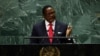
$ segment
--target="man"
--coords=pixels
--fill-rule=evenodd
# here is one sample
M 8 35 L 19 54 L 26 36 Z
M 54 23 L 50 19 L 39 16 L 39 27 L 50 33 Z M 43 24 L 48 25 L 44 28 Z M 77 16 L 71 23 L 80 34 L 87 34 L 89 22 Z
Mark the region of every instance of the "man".
M 32 35 L 30 35 L 34 38 L 32 40 L 31 38 L 31 43 L 36 43 L 41 44 L 41 43 L 45 44 L 52 43 L 64 43 L 66 40 L 62 38 L 61 39 L 59 38 L 55 38 L 55 36 L 66 36 L 67 25 L 56 20 L 55 11 L 53 7 L 49 5 L 46 6 L 45 5 L 42 11 L 44 19 L 43 21 L 33 26 Z M 39 38 L 37 37 L 41 37 L 40 36 L 44 38 Z M 45 35 L 46 37 L 47 38 L 44 37 Z M 69 30 L 69 32 L 70 32 L 70 31 Z M 68 34 L 69 34 L 69 33 L 68 32 Z

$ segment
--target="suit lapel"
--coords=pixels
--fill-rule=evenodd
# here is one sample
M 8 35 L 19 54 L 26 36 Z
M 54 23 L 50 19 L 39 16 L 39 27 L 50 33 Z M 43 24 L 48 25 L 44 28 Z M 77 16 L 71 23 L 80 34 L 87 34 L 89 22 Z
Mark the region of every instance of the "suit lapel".
M 43 36 L 48 36 L 47 33 L 45 23 L 45 21 L 43 21 L 41 26 L 42 28 Z
M 54 36 L 57 36 L 59 34 L 57 32 L 59 31 L 59 27 L 60 27 L 57 21 L 56 20 L 55 27 L 55 32 Z

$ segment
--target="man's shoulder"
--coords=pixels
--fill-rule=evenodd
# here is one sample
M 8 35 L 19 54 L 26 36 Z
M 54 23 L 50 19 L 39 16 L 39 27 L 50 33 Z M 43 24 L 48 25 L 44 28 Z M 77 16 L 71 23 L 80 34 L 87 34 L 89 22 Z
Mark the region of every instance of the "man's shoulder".
M 57 24 L 64 26 L 66 26 L 68 25 L 63 22 L 57 20 L 57 22 L 56 20 Z
M 44 21 L 45 20 L 43 20 L 39 22 L 34 24 L 34 27 L 38 27 L 42 25 L 43 25 Z

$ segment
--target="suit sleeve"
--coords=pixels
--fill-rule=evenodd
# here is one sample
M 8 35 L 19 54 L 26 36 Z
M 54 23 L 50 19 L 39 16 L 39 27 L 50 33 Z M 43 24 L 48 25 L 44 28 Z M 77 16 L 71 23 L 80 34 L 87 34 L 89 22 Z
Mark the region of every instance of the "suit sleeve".
M 32 36 L 37 36 L 37 34 L 36 27 L 34 25 L 32 31 L 31 36 L 34 37 Z
M 67 25 L 64 25 L 64 32 L 63 36 L 66 36 Z
M 31 36 L 32 38 L 30 40 L 30 44 L 36 44 L 37 42 L 37 38 L 36 40 L 37 34 L 36 27 L 34 25 L 32 31 Z

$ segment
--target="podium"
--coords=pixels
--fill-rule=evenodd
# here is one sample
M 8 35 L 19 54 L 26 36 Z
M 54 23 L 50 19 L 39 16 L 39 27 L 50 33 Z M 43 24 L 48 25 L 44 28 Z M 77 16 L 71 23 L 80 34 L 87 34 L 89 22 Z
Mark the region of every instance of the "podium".
M 57 56 L 100 56 L 99 52 L 100 50 L 100 45 L 97 45 L 100 44 L 99 40 L 100 40 L 99 35 L 98 37 L 97 35 L 90 38 L 85 39 L 87 38 L 83 39 L 86 40 L 92 40 L 90 41 L 80 41 L 84 38 L 79 39 L 81 38 L 77 38 L 73 37 L 73 39 L 72 37 L 73 43 L 70 43 L 70 40 L 69 43 L 67 40 L 69 39 L 65 40 L 68 42 L 63 43 L 57 43 L 59 44 L 55 43 L 51 45 L 49 44 L 39 44 L 35 45 L 29 43 L 31 42 L 28 40 L 33 39 L 33 37 L 29 37 L 25 36 L 24 37 L 22 36 L 18 37 L 20 36 L 13 37 L 15 36 L 1 36 L 0 39 L 1 40 L 0 43 L 1 47 L 0 45 L 0 56 L 48 56 L 48 54 L 51 54 L 51 56 L 54 56 L 52 55 Z M 60 37 L 62 38 L 58 37 L 55 37 L 56 40 L 56 38 L 60 39 L 58 38 L 67 39 L 64 37 Z M 16 38 L 18 39 L 13 39 Z M 93 44 L 96 43 L 97 43 L 97 44 Z M 42 36 L 41 38 L 43 38 Z M 46 38 L 45 36 L 44 38 Z M 14 41 L 15 40 L 17 41 Z M 87 45 L 88 44 L 90 45 Z

